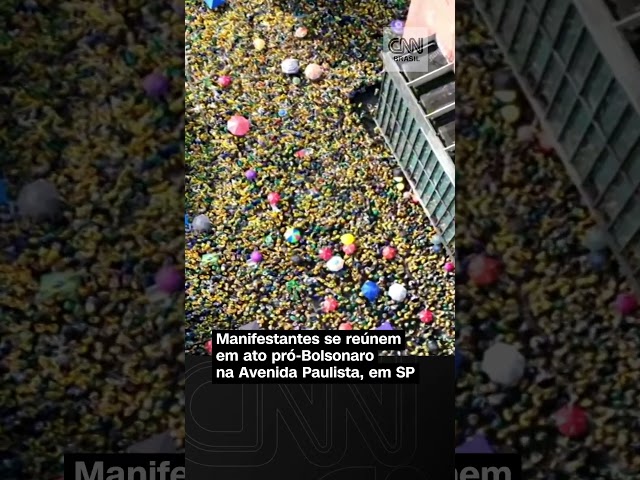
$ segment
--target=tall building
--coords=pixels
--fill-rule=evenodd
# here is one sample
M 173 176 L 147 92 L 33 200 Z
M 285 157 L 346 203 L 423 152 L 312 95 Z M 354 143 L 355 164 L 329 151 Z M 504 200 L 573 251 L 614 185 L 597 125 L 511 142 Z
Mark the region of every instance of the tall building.
M 453 0 L 414 0 L 411 5 L 404 32 L 404 38 L 415 40 L 412 44 L 415 49 L 400 57 L 385 48 L 382 54 L 384 73 L 378 105 L 377 125 L 425 209 L 433 225 L 441 234 L 449 251 L 453 251 L 455 235 L 455 84 L 453 36 L 455 7 Z M 387 47 L 391 38 L 387 35 L 384 40 Z
M 611 248 L 636 289 L 640 272 L 640 92 L 640 0 L 539 0 L 534 2 L 522 0 L 475 0 L 476 5 L 509 63 L 543 127 L 554 142 L 557 153 L 597 221 L 608 233 Z

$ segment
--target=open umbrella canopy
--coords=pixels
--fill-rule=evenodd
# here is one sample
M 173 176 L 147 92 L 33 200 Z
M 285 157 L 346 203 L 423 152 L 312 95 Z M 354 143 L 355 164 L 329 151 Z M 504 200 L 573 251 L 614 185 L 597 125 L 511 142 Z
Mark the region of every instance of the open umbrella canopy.
M 240 115 L 234 115 L 228 120 L 227 124 L 227 128 L 230 133 L 236 136 L 244 136 L 249 132 L 250 128 L 250 124 L 249 120 L 244 117 Z
M 519 382 L 524 373 L 525 367 L 525 358 L 514 346 L 500 342 L 498 342 L 485 351 L 481 365 L 483 370 L 493 382 L 507 386 L 512 386 Z
M 471 281 L 478 286 L 488 286 L 496 283 L 499 279 L 501 271 L 501 264 L 497 259 L 484 255 L 475 255 L 471 260 L 468 266 L 468 275 Z
M 323 70 L 321 66 L 313 63 L 308 65 L 305 69 L 305 75 L 309 80 L 314 81 L 318 80 L 322 77 L 323 73 Z
M 385 322 L 380 325 L 380 326 L 375 329 L 377 330 L 388 331 L 395 330 L 393 326 L 388 322 Z
M 368 300 L 372 302 L 376 300 L 380 294 L 381 290 L 379 286 L 374 282 L 369 280 L 363 284 L 361 288 L 361 292 Z
M 214 9 L 224 5 L 225 1 L 226 0 L 205 0 L 205 3 L 209 8 Z
M 494 453 L 494 450 L 486 437 L 482 434 L 478 434 L 468 439 L 462 444 L 455 449 L 455 453 L 464 454 L 489 454 Z

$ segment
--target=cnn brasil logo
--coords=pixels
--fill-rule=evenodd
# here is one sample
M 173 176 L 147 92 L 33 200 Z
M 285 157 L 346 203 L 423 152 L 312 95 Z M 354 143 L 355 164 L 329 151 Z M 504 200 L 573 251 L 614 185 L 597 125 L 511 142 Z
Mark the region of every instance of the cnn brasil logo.
M 398 62 L 415 62 L 419 61 L 419 57 L 424 53 L 426 45 L 426 40 L 421 37 L 411 35 L 410 32 L 404 32 L 403 36 L 396 35 L 389 28 L 385 32 L 385 49 L 392 54 L 393 61 Z

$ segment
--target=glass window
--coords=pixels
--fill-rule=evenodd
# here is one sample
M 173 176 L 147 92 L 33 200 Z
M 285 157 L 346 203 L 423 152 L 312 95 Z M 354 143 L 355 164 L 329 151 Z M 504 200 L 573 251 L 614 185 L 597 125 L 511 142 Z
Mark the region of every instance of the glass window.
M 402 121 L 406 115 L 408 108 L 403 104 L 402 104 L 398 113 L 398 116 L 393 126 L 393 134 L 391 140 L 391 144 L 395 150 L 398 144 L 398 142 L 402 133 Z
M 634 110 L 629 107 L 624 114 L 622 120 L 612 135 L 610 142 L 617 156 L 621 161 L 626 158 L 636 142 L 640 137 L 640 119 Z
M 437 160 L 435 154 L 432 154 L 429 159 L 429 165 L 428 174 L 431 181 L 436 185 L 437 185 L 440 180 L 444 175 L 444 171 L 440 164 Z
M 539 94 L 547 106 L 551 100 L 552 95 L 554 94 L 557 86 L 562 79 L 563 71 L 558 61 L 552 56 L 547 64 L 539 89 Z
M 562 23 L 559 34 L 555 42 L 555 46 L 560 56 L 567 65 L 570 62 L 571 56 L 576 46 L 583 28 L 583 25 L 578 13 L 573 6 L 570 6 Z
M 579 46 L 573 56 L 573 58 L 569 65 L 569 73 L 578 86 L 581 86 L 586 79 L 590 69 L 595 59 L 599 54 L 590 36 L 586 30 L 584 30 L 579 42 Z
M 387 98 L 389 94 L 389 87 L 391 83 L 391 80 L 388 74 L 384 74 L 384 77 L 382 83 L 382 87 L 381 91 L 380 98 L 381 103 L 386 101 Z
M 547 3 L 548 3 L 548 0 L 537 0 L 539 1 L 529 3 L 530 8 L 535 12 L 538 17 L 540 17 L 541 13 L 543 13 Z
M 637 235 L 632 239 L 630 244 L 624 253 L 625 257 L 630 261 L 631 266 L 636 268 L 640 267 L 640 236 Z M 636 274 L 639 274 L 640 272 L 636 271 Z
M 605 149 L 600 155 L 596 162 L 590 175 L 594 182 L 596 189 L 596 196 L 602 194 L 611 180 L 616 174 L 618 167 L 615 157 Z
M 505 0 L 490 0 L 489 2 L 490 8 L 489 13 L 494 25 L 498 22 L 504 8 Z
M 601 202 L 600 207 L 606 214 L 610 220 L 614 219 L 632 194 L 633 189 L 631 185 L 622 174 L 618 173 L 603 197 Z
M 632 201 L 627 203 L 622 212 L 615 222 L 613 228 L 614 234 L 619 245 L 623 247 L 631 240 L 635 232 L 640 229 L 640 201 Z
M 421 172 L 419 172 L 419 178 L 417 179 L 416 186 L 418 192 L 424 192 L 427 188 L 428 183 L 429 185 L 429 178 L 426 169 L 421 169 Z M 431 190 L 431 187 L 428 188 Z
M 425 197 L 425 203 L 427 211 L 430 215 L 431 216 L 435 216 L 435 212 L 437 207 L 440 202 L 439 197 L 434 192 L 429 198 Z
M 385 123 L 383 125 L 383 133 L 388 137 L 393 133 L 394 125 L 395 127 L 396 120 L 395 116 L 393 112 L 389 111 L 386 115 Z
M 547 61 L 552 50 L 551 44 L 539 29 L 534 39 L 534 41 L 529 58 L 525 67 L 527 69 L 527 73 L 532 77 L 534 86 L 538 84 L 543 73 Z
M 443 205 L 446 206 L 446 202 L 444 202 L 444 200 L 445 194 L 450 183 L 449 179 L 445 173 L 444 175 L 442 175 L 437 185 L 436 189 L 438 194 L 442 200 L 443 201 Z
M 388 100 L 385 107 L 384 117 L 381 123 L 381 129 L 384 134 L 387 135 L 391 127 L 390 124 L 395 121 L 395 113 L 391 106 L 390 102 Z
M 409 175 L 413 172 L 417 165 L 418 160 L 418 156 L 416 152 L 412 149 L 410 152 L 408 164 L 406 165 L 405 166 L 406 170 Z
M 551 40 L 553 41 L 557 35 L 564 17 L 564 15 L 569 5 L 569 0 L 551 0 L 548 4 L 543 16 L 543 26 L 549 35 Z
M 565 129 L 560 136 L 560 142 L 563 146 L 566 152 L 572 152 L 574 151 L 591 122 L 590 115 L 582 105 L 582 102 L 578 101 L 575 103 L 565 127 Z
M 450 212 L 445 208 L 442 210 L 442 214 L 438 218 L 438 222 L 439 226 L 442 231 L 446 231 L 451 225 L 452 221 L 452 216 Z
M 600 153 L 604 145 L 604 140 L 594 127 L 590 126 L 586 134 L 582 139 L 580 145 L 571 162 L 582 179 L 583 179 L 588 175 L 592 165 L 594 164 Z
M 604 99 L 601 103 L 596 113 L 596 119 L 607 139 L 617 126 L 625 109 L 628 105 L 628 101 L 624 92 L 617 82 L 613 81 L 607 90 Z
M 571 111 L 571 108 L 577 99 L 576 95 L 572 87 L 566 77 L 562 81 L 560 88 L 554 98 L 549 97 L 549 100 L 553 102 L 549 111 L 549 117 L 550 123 L 554 128 L 557 131 L 561 129 L 567 117 Z
M 630 179 L 634 186 L 640 185 L 640 142 L 638 142 L 633 149 L 625 161 L 623 169 Z
M 429 182 L 426 173 L 422 177 L 418 178 L 416 184 L 424 186 L 422 188 L 415 186 L 419 196 L 425 200 L 429 198 L 434 194 L 435 188 L 433 184 Z
M 598 55 L 596 62 L 586 81 L 584 86 L 583 95 L 591 107 L 595 110 L 597 107 L 612 77 L 608 66 L 602 56 Z
M 453 203 L 455 199 L 455 187 L 449 182 L 448 186 L 446 190 L 446 191 L 442 197 L 446 205 L 451 206 Z
M 448 243 L 452 242 L 455 236 L 455 224 L 451 223 L 444 233 L 443 235 L 446 242 Z
M 435 212 L 435 216 L 437 220 L 438 225 L 439 224 L 443 223 L 443 220 L 447 220 L 443 217 L 445 217 L 447 210 L 446 206 L 445 205 L 441 200 L 436 207 Z
M 498 27 L 499 36 L 507 43 L 511 42 L 516 31 L 523 10 L 523 6 L 522 2 L 509 2 L 506 12 L 504 13 L 502 21 Z
M 410 127 L 408 133 L 407 142 L 403 147 L 400 159 L 400 163 L 404 166 L 406 166 L 410 156 L 413 148 L 416 141 L 416 137 L 419 129 L 416 121 L 412 118 Z
M 527 60 L 527 54 L 531 46 L 537 27 L 537 19 L 526 5 L 523 10 L 523 15 L 512 47 L 516 64 L 522 68 Z

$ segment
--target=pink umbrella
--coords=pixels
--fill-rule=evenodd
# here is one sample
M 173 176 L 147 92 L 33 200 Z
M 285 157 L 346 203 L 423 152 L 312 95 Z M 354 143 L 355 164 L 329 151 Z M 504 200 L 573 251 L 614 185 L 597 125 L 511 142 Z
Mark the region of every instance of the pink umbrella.
M 250 124 L 249 120 L 244 117 L 240 115 L 235 115 L 229 119 L 227 124 L 227 128 L 230 133 L 236 136 L 240 136 L 241 137 L 247 134 L 250 129 Z
M 314 81 L 318 80 L 322 77 L 323 73 L 323 70 L 321 66 L 317 64 L 312 63 L 307 66 L 305 70 L 305 75 L 309 80 Z
M 231 85 L 232 81 L 231 77 L 227 75 L 223 75 L 218 78 L 218 85 L 223 88 L 227 88 Z
M 634 295 L 627 293 L 622 293 L 616 298 L 615 303 L 615 307 L 619 314 L 626 316 L 626 315 L 630 315 L 635 312 L 638 308 L 638 302 Z
M 331 297 L 326 297 L 322 304 L 322 310 L 326 313 L 332 312 L 336 310 L 338 307 L 338 301 Z
M 161 291 L 169 294 L 177 291 L 184 287 L 184 281 L 181 272 L 172 266 L 164 266 L 155 274 L 155 281 L 158 288 Z
M 430 310 L 426 309 L 419 314 L 420 321 L 423 323 L 428 324 L 433 322 L 433 318 L 434 318 L 433 314 Z
M 272 192 L 267 195 L 267 201 L 268 201 L 270 205 L 274 206 L 278 204 L 281 200 L 281 196 L 276 192 Z
M 333 256 L 332 250 L 328 247 L 323 247 L 325 248 L 321 248 L 319 252 L 319 256 L 322 260 L 326 261 L 330 260 Z

